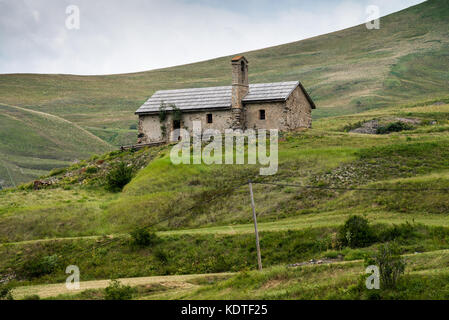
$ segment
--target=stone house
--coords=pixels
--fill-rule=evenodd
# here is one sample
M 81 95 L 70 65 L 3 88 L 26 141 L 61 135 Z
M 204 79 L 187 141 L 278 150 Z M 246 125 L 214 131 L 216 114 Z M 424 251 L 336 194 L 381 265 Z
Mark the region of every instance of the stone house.
M 176 129 L 184 128 L 192 133 L 193 121 L 200 121 L 203 129 L 217 129 L 224 133 L 224 129 L 277 129 L 281 131 L 293 130 L 299 128 L 311 128 L 311 111 L 316 108 L 314 103 L 300 82 L 296 81 L 274 83 L 248 84 L 248 60 L 242 56 L 238 56 L 232 59 L 232 86 L 214 87 L 158 91 L 135 112 L 139 117 L 139 143 L 149 143 L 179 140 L 173 133 Z

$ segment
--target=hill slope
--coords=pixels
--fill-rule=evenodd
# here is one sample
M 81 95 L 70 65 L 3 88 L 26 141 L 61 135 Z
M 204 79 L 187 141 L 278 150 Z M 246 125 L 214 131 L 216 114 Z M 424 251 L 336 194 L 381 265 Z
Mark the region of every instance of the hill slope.
M 438 99 L 448 95 L 447 90 L 449 75 L 449 32 L 447 26 L 449 15 L 449 3 L 444 0 L 433 0 L 382 18 L 380 30 L 368 30 L 364 25 L 309 39 L 275 47 L 244 53 L 250 61 L 250 79 L 251 83 L 290 80 L 301 80 L 319 107 L 314 113 L 315 119 L 326 116 L 354 113 L 374 108 L 419 100 Z M 114 146 L 134 142 L 136 118 L 134 112 L 155 90 L 222 85 L 230 84 L 229 56 L 218 59 L 176 67 L 139 73 L 105 76 L 46 75 L 28 74 L 0 75 L 0 102 L 56 115 L 77 124 Z M 2 172 L 0 179 L 8 180 L 7 174 Z M 78 159 L 83 154 L 77 154 Z
M 75 124 L 56 116 L 18 107 L 0 104 L 0 160 L 0 186 L 13 186 L 30 180 L 37 176 L 43 175 L 53 168 L 68 166 L 73 159 L 86 158 L 93 153 L 103 153 L 112 147 L 96 136 Z

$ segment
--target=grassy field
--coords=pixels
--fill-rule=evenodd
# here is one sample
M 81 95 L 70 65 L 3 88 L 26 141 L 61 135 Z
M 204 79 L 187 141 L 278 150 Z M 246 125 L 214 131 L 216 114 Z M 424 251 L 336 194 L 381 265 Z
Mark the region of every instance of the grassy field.
M 443 0 L 432 0 L 381 19 L 381 30 L 369 30 L 363 25 L 305 40 L 265 49 L 244 53 L 250 61 L 250 83 L 296 80 L 301 80 L 318 106 L 313 115 L 315 119 L 331 116 L 356 113 L 383 107 L 438 98 L 447 95 L 449 61 L 448 57 L 449 33 L 447 26 L 449 15 L 449 4 Z M 136 142 L 136 118 L 133 112 L 157 90 L 224 85 L 230 85 L 230 56 L 203 62 L 159 70 L 130 74 L 99 76 L 22 74 L 0 75 L 0 103 L 17 106 L 58 116 L 85 129 L 115 147 Z M 12 186 L 10 175 L 19 182 L 41 175 L 42 169 L 31 155 L 27 155 L 11 165 L 7 160 L 0 168 L 0 178 L 5 186 Z M 58 167 L 62 158 L 79 159 L 86 157 L 82 151 L 70 156 L 72 149 L 68 147 L 53 154 L 47 166 Z M 101 141 L 85 141 L 84 146 L 93 153 L 104 145 Z M 4 157 L 13 157 L 17 152 L 16 143 L 1 151 Z M 2 126 L 17 127 L 15 120 L 2 117 Z M 2 143 L 9 140 L 9 136 L 2 133 L 0 137 Z M 10 172 L 24 170 L 26 174 Z M 56 136 L 65 134 L 61 130 Z

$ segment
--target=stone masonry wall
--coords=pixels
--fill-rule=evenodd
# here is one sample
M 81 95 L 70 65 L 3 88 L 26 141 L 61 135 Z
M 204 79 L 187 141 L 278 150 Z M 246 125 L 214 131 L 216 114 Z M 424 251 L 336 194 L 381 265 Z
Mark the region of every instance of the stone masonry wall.
M 284 106 L 285 104 L 281 102 L 276 102 L 274 103 L 268 103 L 246 104 L 244 109 L 246 116 L 246 128 L 251 129 L 279 129 L 280 131 L 284 131 L 288 129 L 286 118 L 287 118 L 286 110 Z M 260 120 L 260 110 L 265 110 L 265 120 Z
M 287 126 L 288 130 L 293 130 L 297 128 L 311 128 L 312 124 L 312 109 L 310 104 L 301 88 L 298 86 L 287 100 L 285 108 L 286 108 L 286 118 Z
M 221 132 L 231 127 L 231 114 L 230 110 L 225 110 L 221 111 L 206 111 L 187 113 L 182 113 L 181 128 L 188 130 L 190 134 L 192 134 L 193 126 L 193 121 L 200 121 L 203 131 L 207 129 L 217 129 Z M 171 133 L 173 130 L 173 118 L 171 114 L 168 114 L 164 124 L 166 128 L 166 135 L 163 137 L 159 116 L 160 115 L 143 115 L 139 116 L 139 133 L 143 134 L 142 143 L 161 142 L 159 141 L 177 140 L 175 139 L 171 139 Z M 212 114 L 213 122 L 212 124 L 207 123 L 207 114 Z

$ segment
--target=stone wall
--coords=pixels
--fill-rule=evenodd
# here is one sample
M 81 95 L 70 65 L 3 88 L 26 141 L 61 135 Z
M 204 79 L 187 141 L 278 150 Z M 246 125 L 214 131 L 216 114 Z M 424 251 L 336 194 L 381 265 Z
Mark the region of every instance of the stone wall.
M 221 132 L 231 127 L 231 114 L 230 110 L 225 110 L 221 111 L 207 111 L 182 113 L 181 128 L 188 130 L 191 135 L 194 121 L 200 121 L 203 131 L 207 129 L 217 129 Z M 164 124 L 166 128 L 166 135 L 163 137 L 159 116 L 160 115 L 143 115 L 139 116 L 139 133 L 143 133 L 142 143 L 147 143 L 171 140 L 177 140 L 176 138 L 172 139 L 171 134 L 173 130 L 173 118 L 171 114 L 168 114 Z M 207 123 L 207 114 L 212 114 L 213 122 L 212 124 Z
M 297 87 L 292 93 L 286 102 L 267 103 L 247 104 L 245 106 L 246 122 L 246 128 L 250 128 L 257 129 L 261 128 L 268 129 L 278 129 L 281 131 L 293 130 L 299 128 L 311 128 L 312 122 L 312 117 L 311 113 L 312 109 L 310 104 L 301 88 Z M 260 120 L 259 110 L 265 110 L 265 120 Z
M 274 103 L 267 103 L 247 104 L 245 105 L 246 123 L 246 128 L 251 129 L 278 129 L 282 131 L 287 130 L 286 114 L 285 103 L 281 102 L 276 102 Z M 265 110 L 265 120 L 260 120 L 260 110 Z
M 286 114 L 287 130 L 293 130 L 297 128 L 311 128 L 312 124 L 312 109 L 310 104 L 307 98 L 301 88 L 297 87 L 290 96 L 287 100 L 285 108 L 286 108 Z
M 162 136 L 160 120 L 158 115 L 139 115 L 139 135 L 143 135 L 140 142 L 144 143 L 159 142 L 164 140 Z

